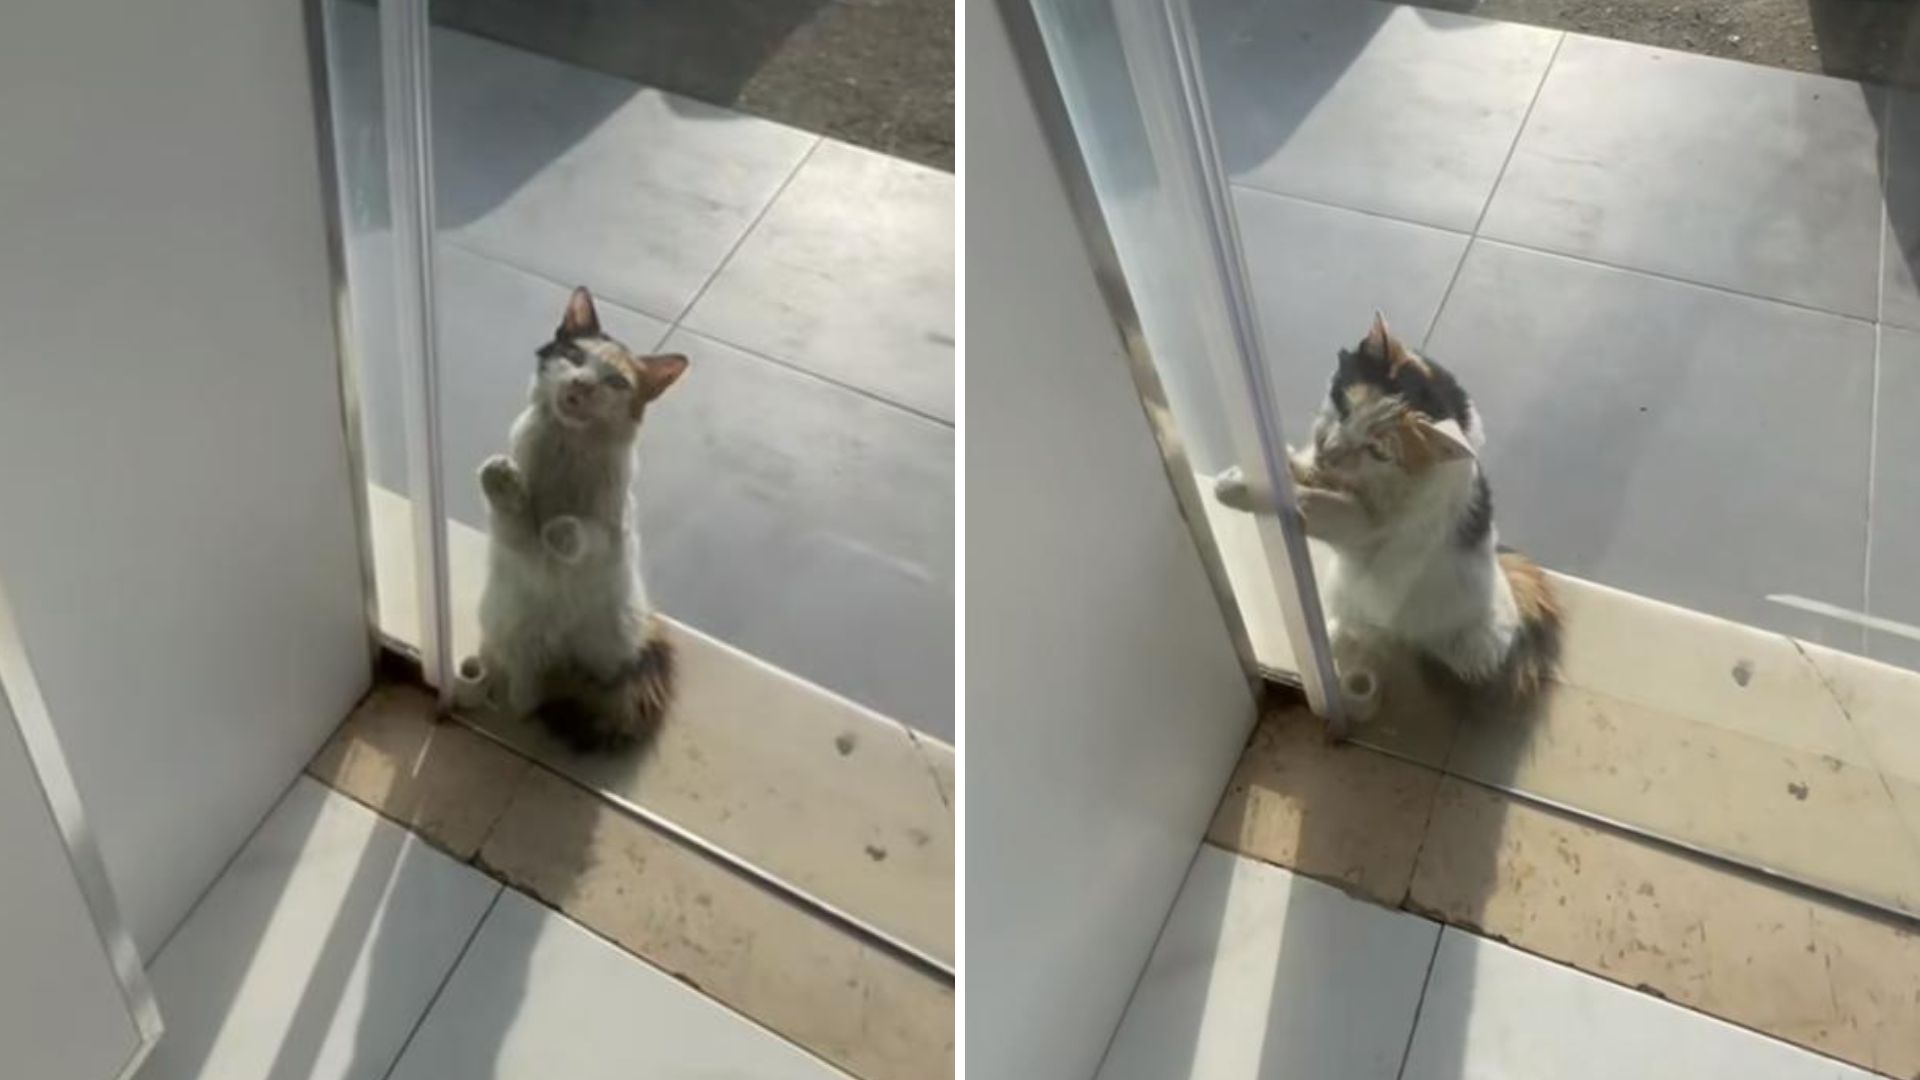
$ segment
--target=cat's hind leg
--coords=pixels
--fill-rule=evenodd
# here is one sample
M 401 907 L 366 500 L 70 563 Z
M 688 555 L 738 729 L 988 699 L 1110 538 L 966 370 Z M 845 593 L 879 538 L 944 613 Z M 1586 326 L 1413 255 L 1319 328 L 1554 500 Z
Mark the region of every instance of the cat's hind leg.
M 1513 633 L 1491 621 L 1463 629 L 1427 645 L 1426 651 L 1469 687 L 1485 686 L 1497 680 L 1503 671 L 1512 643 Z

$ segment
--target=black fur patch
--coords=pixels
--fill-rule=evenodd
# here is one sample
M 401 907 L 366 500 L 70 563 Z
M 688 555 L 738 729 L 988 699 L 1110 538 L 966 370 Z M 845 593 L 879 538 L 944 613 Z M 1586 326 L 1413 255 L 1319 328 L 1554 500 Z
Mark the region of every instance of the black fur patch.
M 1471 548 L 1484 544 L 1490 534 L 1493 523 L 1493 506 L 1489 487 L 1483 474 L 1476 472 L 1473 495 L 1466 512 L 1456 526 L 1455 539 L 1462 547 Z
M 1343 421 L 1348 415 L 1347 390 L 1356 385 L 1372 386 L 1384 394 L 1401 398 L 1411 408 L 1436 422 L 1454 419 L 1464 432 L 1471 432 L 1468 396 L 1453 375 L 1437 362 L 1423 357 L 1421 364 L 1404 363 L 1396 370 L 1390 370 L 1389 359 L 1363 344 L 1341 351 L 1330 389 L 1331 404 Z
M 541 362 L 557 357 L 563 357 L 577 367 L 587 362 L 587 355 L 576 343 L 575 339 L 559 338 L 539 348 L 536 355 Z

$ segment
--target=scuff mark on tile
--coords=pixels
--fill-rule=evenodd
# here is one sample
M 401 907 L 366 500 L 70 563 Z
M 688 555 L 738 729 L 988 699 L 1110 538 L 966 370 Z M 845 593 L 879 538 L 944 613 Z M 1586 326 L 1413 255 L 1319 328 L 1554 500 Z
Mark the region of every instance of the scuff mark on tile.
M 915 729 L 902 724 L 900 729 L 905 732 L 925 767 L 943 807 L 952 810 L 952 799 L 938 768 L 928 755 L 928 751 Z

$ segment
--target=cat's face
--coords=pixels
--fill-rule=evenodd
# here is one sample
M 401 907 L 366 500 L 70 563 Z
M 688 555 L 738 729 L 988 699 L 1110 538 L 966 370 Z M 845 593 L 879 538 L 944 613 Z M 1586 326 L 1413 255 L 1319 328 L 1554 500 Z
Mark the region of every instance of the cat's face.
M 680 354 L 636 355 L 623 344 L 602 332 L 590 293 L 583 287 L 574 290 L 554 339 L 537 351 L 538 365 L 531 395 L 533 403 L 565 428 L 614 434 L 631 431 L 639 424 L 647 404 L 660 395 L 683 374 L 689 361 Z
M 1448 372 L 1419 356 L 1389 332 L 1383 319 L 1377 315 L 1369 332 L 1356 348 L 1342 351 L 1328 397 L 1315 421 L 1313 462 L 1320 483 L 1349 490 L 1384 489 L 1413 480 L 1436 466 L 1472 456 L 1470 431 L 1474 422 L 1471 404 Z

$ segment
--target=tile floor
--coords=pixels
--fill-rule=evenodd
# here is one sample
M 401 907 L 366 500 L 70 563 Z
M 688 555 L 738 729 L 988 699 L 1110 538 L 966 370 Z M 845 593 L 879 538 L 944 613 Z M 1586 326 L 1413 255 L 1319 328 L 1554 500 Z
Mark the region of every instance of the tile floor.
M 1464 1077 L 1638 1078 L 1671 1080 L 1727 1075 L 1780 1080 L 1866 1080 L 1874 1074 L 1456 928 L 1371 904 L 1289 871 L 1208 845 L 1202 847 L 1100 1070 L 1101 1080 L 1457 1080 Z
M 675 644 L 680 682 L 673 714 L 652 742 L 615 755 L 578 755 L 524 719 L 471 713 L 461 719 L 499 740 L 491 757 L 539 762 L 581 785 L 745 859 L 950 971 L 954 961 L 955 840 L 953 804 L 957 759 L 952 747 L 667 618 L 662 621 Z M 406 791 L 391 788 L 398 779 L 411 789 L 429 780 L 415 747 L 443 728 L 425 691 L 394 689 L 363 701 L 337 735 L 317 774 L 402 821 L 416 822 Z M 378 488 L 370 505 L 383 628 L 401 642 L 417 642 L 407 502 Z M 493 818 L 486 810 L 511 790 L 498 764 L 482 770 L 441 740 L 443 752 L 453 751 L 450 799 L 431 786 L 422 793 L 444 847 L 467 855 Z M 477 612 L 486 557 L 485 536 L 457 521 L 447 530 L 455 653 L 477 649 Z
M 1329 745 L 1303 707 L 1276 707 L 1263 718 L 1232 779 L 1207 837 L 1217 848 L 1330 885 L 1376 925 L 1416 916 L 1498 941 L 1607 981 L 1608 988 L 1575 997 L 1608 997 L 1628 987 L 1784 1042 L 1887 1075 L 1907 1078 L 1920 1072 L 1920 1029 L 1912 1021 L 1920 993 L 1920 935 L 1911 919 L 1888 916 L 1529 802 L 1449 775 L 1440 768 L 1353 744 Z M 1222 904 L 1209 889 L 1193 886 L 1224 935 L 1237 934 L 1247 955 L 1272 955 L 1274 944 L 1240 928 L 1231 911 L 1257 906 L 1252 899 Z M 1439 1075 L 1559 1076 L 1561 1068 L 1481 1068 Z M 1622 1041 L 1612 1075 L 1648 1075 Z M 1473 1026 L 1450 1022 L 1454 1040 L 1480 1041 Z M 1822 791 L 1830 770 L 1822 765 L 1806 784 Z M 1312 940 L 1338 931 L 1315 928 L 1297 949 L 1312 952 Z M 1783 832 L 1801 831 L 1787 810 L 1777 815 Z M 1187 925 L 1194 917 L 1176 912 L 1169 926 Z M 1509 1027 L 1496 1008 L 1489 1029 Z M 1232 877 L 1260 878 L 1249 868 L 1235 868 Z M 1844 818 L 1829 827 L 1830 837 L 1849 828 Z M 1220 1001 L 1256 992 L 1241 985 Z M 1422 1016 L 1437 1003 L 1430 986 Z M 1192 945 L 1202 934 L 1168 937 Z
M 583 282 L 595 290 L 608 328 L 637 348 L 686 350 L 692 373 L 649 414 L 637 482 L 647 577 L 664 612 L 810 680 L 945 740 L 953 738 L 953 176 L 455 32 L 436 29 L 432 39 L 444 448 L 451 513 L 458 521 L 484 526 L 473 470 L 498 448 L 523 401 L 533 348 L 552 331 L 566 287 Z M 398 493 L 407 489 L 400 386 L 392 359 L 377 32 L 370 8 L 336 0 L 332 11 L 335 105 L 373 482 Z
M 311 779 L 302 778 L 152 964 L 152 978 L 169 1029 L 139 1080 L 367 1080 L 458 1077 L 535 1078 L 723 1075 L 768 1080 L 824 1080 L 849 1076 L 549 908 L 434 849 L 409 832 Z
M 1487 461 L 1505 538 L 1566 574 L 1893 662 L 1920 662 L 1920 641 L 1768 600 L 1780 594 L 1906 623 L 1920 623 L 1920 584 L 1912 557 L 1920 526 L 1920 450 L 1894 419 L 1920 406 L 1920 313 L 1912 266 L 1920 260 L 1920 100 L 1903 91 L 1368 0 L 1196 0 L 1202 53 L 1285 420 L 1304 431 L 1338 348 L 1357 339 L 1374 307 L 1460 373 L 1488 423 Z

